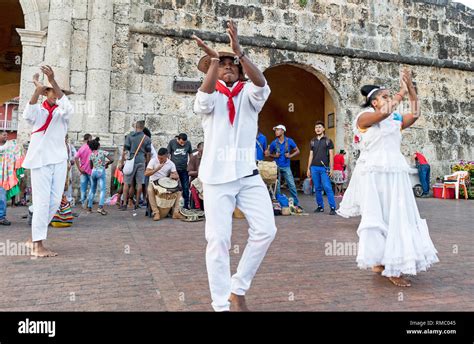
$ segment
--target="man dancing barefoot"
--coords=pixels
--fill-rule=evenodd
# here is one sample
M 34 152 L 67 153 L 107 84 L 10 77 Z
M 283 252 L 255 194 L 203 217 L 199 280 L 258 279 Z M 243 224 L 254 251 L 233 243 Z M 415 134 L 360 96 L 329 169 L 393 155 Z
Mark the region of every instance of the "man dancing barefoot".
M 206 45 L 200 38 L 193 36 L 199 47 L 207 54 L 199 61 L 198 69 L 207 74 L 195 98 L 194 111 L 202 116 L 205 146 L 198 175 L 203 183 L 206 224 L 205 232 L 207 241 L 206 262 L 213 307 L 215 311 L 248 311 L 245 301 L 245 295 L 276 233 L 276 229 L 270 196 L 258 172 L 255 160 L 255 138 L 257 134 L 258 115 L 270 93 L 270 89 L 262 73 L 252 62 L 239 45 L 236 25 L 230 20 L 227 31 L 232 50 L 219 52 Z M 249 238 L 235 274 L 231 278 L 229 253 L 232 230 L 232 214 L 236 206 L 244 213 L 249 224 Z M 245 73 L 251 82 L 244 81 Z
M 73 112 L 73 107 L 65 94 L 70 92 L 61 90 L 55 79 L 53 69 L 49 66 L 44 66 L 40 69 L 46 76 L 52 87 L 45 86 L 39 82 L 39 74 L 34 74 L 33 81 L 36 87 L 32 96 L 23 113 L 23 118 L 33 126 L 30 142 L 23 166 L 31 170 L 32 197 L 33 203 L 32 238 L 27 244 L 31 249 L 32 257 L 52 257 L 58 254 L 44 247 L 43 242 L 47 237 L 48 226 L 59 207 L 63 193 L 67 173 L 68 155 L 64 139 L 66 135 L 70 118 Z M 40 105 L 38 100 L 42 94 L 47 99 Z

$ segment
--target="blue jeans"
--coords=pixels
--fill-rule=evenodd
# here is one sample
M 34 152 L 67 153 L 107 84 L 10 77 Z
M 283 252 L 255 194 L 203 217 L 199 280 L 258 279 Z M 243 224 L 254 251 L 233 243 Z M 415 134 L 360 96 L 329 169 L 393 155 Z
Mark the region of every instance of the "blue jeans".
M 285 180 L 289 189 L 291 196 L 292 197 L 294 201 L 294 205 L 297 206 L 299 205 L 299 200 L 298 200 L 296 187 L 291 169 L 291 167 L 287 166 L 289 167 L 278 167 L 278 172 L 279 170 L 278 177 L 277 190 L 277 194 L 281 194 L 280 184 L 281 186 L 281 177 L 284 177 Z
M 94 200 L 97 187 L 97 184 L 99 184 L 100 192 L 99 207 L 103 207 L 104 203 L 105 203 L 106 185 L 106 172 L 104 168 L 100 169 L 95 169 L 95 167 L 92 171 L 91 178 L 92 183 L 91 188 L 88 199 L 88 207 L 92 209 L 93 202 Z
M 182 192 L 184 201 L 184 208 L 189 208 L 190 193 L 189 192 L 190 188 L 189 175 L 187 170 L 177 170 L 178 173 L 182 188 Z
M 91 176 L 87 174 L 81 174 L 80 179 L 80 184 L 81 200 L 81 204 L 86 204 L 88 194 L 87 191 L 88 188 L 91 183 Z
M 418 165 L 418 170 L 421 186 L 422 184 L 423 194 L 429 194 L 430 186 L 430 165 L 428 164 L 420 164 L 422 165 Z
M 6 195 L 6 191 L 4 188 L 0 187 L 0 220 L 4 220 L 6 218 L 7 202 Z
M 336 208 L 336 204 L 332 187 L 330 179 L 327 168 L 320 166 L 311 166 L 311 174 L 314 186 L 315 186 L 315 196 L 318 207 L 324 208 L 324 203 L 322 194 L 322 190 L 324 190 L 328 198 L 328 201 L 330 208 L 334 209 Z

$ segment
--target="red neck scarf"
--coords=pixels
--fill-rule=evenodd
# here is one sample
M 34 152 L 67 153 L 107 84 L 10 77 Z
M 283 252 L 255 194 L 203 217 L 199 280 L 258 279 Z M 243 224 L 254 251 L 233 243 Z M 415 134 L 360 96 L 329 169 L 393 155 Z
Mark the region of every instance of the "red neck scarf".
M 236 85 L 231 92 L 228 88 L 218 81 L 216 83 L 216 90 L 221 93 L 227 96 L 228 98 L 228 102 L 229 118 L 231 125 L 233 125 L 236 113 L 235 108 L 235 106 L 233 101 L 233 97 L 237 96 L 242 90 L 245 84 L 244 82 L 240 81 L 238 81 L 237 85 Z
M 53 111 L 59 106 L 56 104 L 52 105 L 51 106 L 47 100 L 45 100 L 42 105 L 48 112 L 48 116 L 45 123 L 44 122 L 43 126 L 36 130 L 37 131 L 32 132 L 32 134 L 39 132 L 46 132 L 52 120 L 53 115 Z

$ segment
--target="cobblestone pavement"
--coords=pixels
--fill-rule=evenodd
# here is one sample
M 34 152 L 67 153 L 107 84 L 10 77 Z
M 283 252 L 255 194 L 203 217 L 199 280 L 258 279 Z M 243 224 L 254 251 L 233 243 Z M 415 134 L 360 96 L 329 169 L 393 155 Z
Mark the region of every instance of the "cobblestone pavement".
M 50 228 L 47 245 L 60 253 L 57 258 L 33 259 L 24 255 L 15 256 L 3 254 L 0 258 L 0 311 L 211 311 L 205 264 L 204 222 L 188 223 L 170 219 L 154 222 L 144 216 L 144 210 L 124 212 L 109 208 L 109 215 L 88 214 L 76 208 L 80 213 L 71 229 Z M 433 311 L 474 310 L 474 214 L 472 201 L 458 200 L 418 199 L 421 216 L 428 220 L 431 236 L 439 252 L 440 262 L 427 272 L 412 278 L 413 287 L 404 289 L 395 287 L 386 279 L 367 271 L 356 269 L 355 252 L 346 251 L 344 255 L 328 254 L 327 245 L 338 248 L 337 243 L 350 249 L 357 240 L 356 231 L 359 219 L 346 219 L 326 213 L 313 214 L 314 200 L 308 196 L 302 196 L 302 204 L 310 215 L 277 217 L 278 233 L 246 297 L 250 308 L 257 311 Z M 13 245 L 27 238 L 30 231 L 25 219 L 20 218 L 26 213 L 26 207 L 8 209 L 8 217 L 13 223 L 11 227 L 0 227 L 0 240 L 5 252 L 7 244 L 13 250 Z M 231 261 L 234 272 L 246 242 L 247 225 L 245 220 L 235 220 L 232 242 Z

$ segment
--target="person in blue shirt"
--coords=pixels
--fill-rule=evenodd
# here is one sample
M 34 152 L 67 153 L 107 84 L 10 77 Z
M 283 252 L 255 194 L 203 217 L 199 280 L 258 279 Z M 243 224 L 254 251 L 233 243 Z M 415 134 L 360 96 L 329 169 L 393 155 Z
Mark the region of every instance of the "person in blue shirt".
M 260 132 L 258 132 L 256 139 L 256 161 L 260 161 L 264 160 L 265 154 L 265 152 L 267 148 L 267 140 L 265 136 Z
M 294 206 L 301 211 L 304 211 L 299 205 L 299 200 L 298 200 L 296 187 L 290 165 L 290 159 L 299 154 L 300 152 L 294 140 L 285 136 L 286 131 L 286 127 L 280 124 L 273 128 L 275 132 L 276 139 L 270 144 L 267 155 L 275 159 L 278 167 L 278 177 L 277 194 L 281 194 L 280 186 L 282 177 L 285 179 L 291 195 L 294 201 Z

